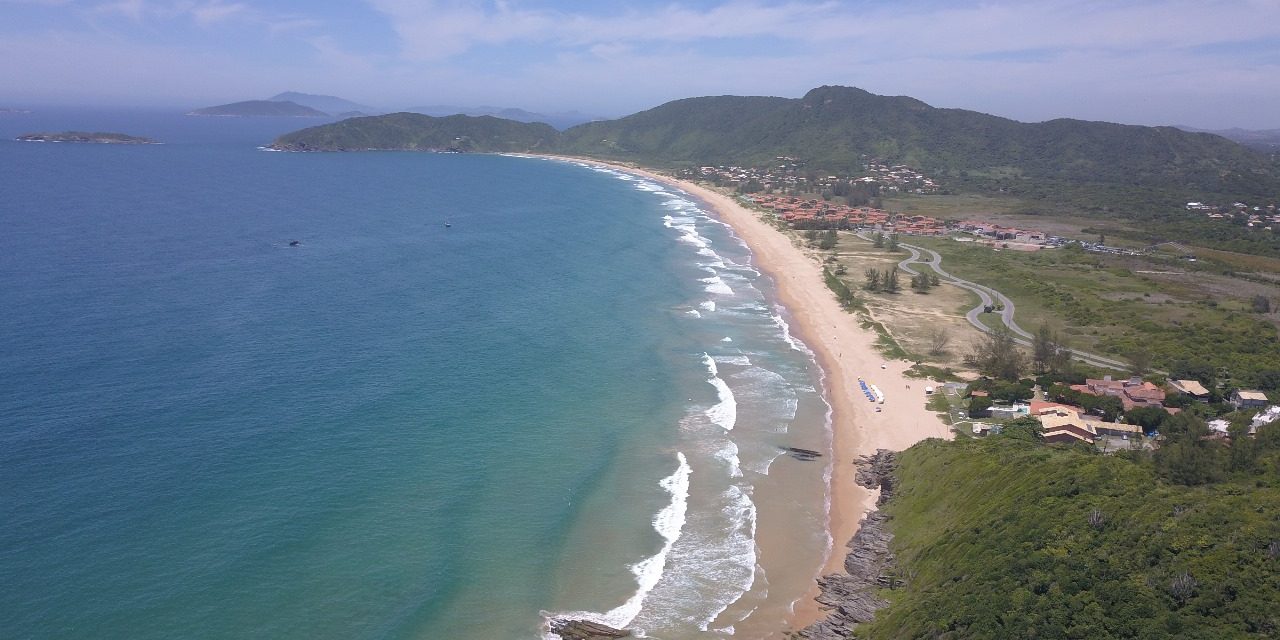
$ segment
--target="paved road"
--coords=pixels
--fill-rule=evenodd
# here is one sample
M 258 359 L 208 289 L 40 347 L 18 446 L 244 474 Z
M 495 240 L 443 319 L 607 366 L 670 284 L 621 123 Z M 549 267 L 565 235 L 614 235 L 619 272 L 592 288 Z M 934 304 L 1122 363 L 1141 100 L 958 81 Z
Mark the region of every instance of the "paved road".
M 908 244 L 900 241 L 898 246 L 907 250 L 912 254 L 897 265 L 900 269 L 914 276 L 920 273 L 911 266 L 917 264 L 929 267 L 942 278 L 954 285 L 972 291 L 980 297 L 980 303 L 966 313 L 966 319 L 973 326 L 981 331 L 988 333 L 993 330 L 978 319 L 987 306 L 1001 307 L 1000 320 L 1011 331 L 1015 334 L 1015 341 L 1025 346 L 1031 346 L 1034 335 L 1019 326 L 1014 319 L 1016 308 L 1012 300 L 995 289 L 956 277 L 943 269 L 941 265 L 942 257 L 936 252 L 926 248 Z M 1073 349 L 1068 349 L 1075 358 L 1092 365 L 1121 370 L 1126 370 L 1130 367 L 1126 362 L 1091 353 Z M 865 240 L 871 240 L 869 232 L 862 232 L 857 235 Z M 922 253 L 927 254 L 929 259 L 922 259 Z

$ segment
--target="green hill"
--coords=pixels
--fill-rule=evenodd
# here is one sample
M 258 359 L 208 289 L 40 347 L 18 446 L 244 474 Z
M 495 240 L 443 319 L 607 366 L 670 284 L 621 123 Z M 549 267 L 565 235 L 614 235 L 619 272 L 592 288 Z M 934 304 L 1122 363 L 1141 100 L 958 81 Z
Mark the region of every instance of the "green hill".
M 278 117 L 329 117 L 324 112 L 289 101 L 259 100 L 250 100 L 198 109 L 191 111 L 186 115 L 199 116 Z
M 718 96 L 683 99 L 619 119 L 583 124 L 558 133 L 549 128 L 493 118 L 433 118 L 403 113 L 348 121 L 288 135 L 277 142 L 286 148 L 329 149 L 414 149 L 450 147 L 458 138 L 469 151 L 533 150 L 580 155 L 672 168 L 712 164 L 769 166 L 782 156 L 798 158 L 812 171 L 857 175 L 868 160 L 906 164 L 939 180 L 950 190 L 1007 194 L 1113 215 L 1117 210 L 1134 217 L 1169 211 L 1190 200 L 1274 200 L 1280 193 L 1280 167 L 1273 159 L 1219 136 L 1167 127 L 1147 127 L 1063 119 L 1031 124 L 966 110 L 936 108 L 909 97 L 879 96 L 856 88 L 827 86 L 812 90 L 802 98 Z
M 893 497 L 886 506 L 900 587 L 880 592 L 891 604 L 855 631 L 857 638 L 1275 638 L 1280 630 L 1280 493 L 1280 423 L 1262 428 L 1255 440 L 1238 433 L 1233 445 L 1206 439 L 1203 424 L 1189 421 L 1154 455 L 1137 451 L 1105 456 L 1088 449 L 1043 445 L 1027 435 L 992 436 L 985 440 L 927 441 L 899 454 Z
M 1095 183 L 1225 193 L 1280 192 L 1280 174 L 1268 158 L 1219 136 L 1164 127 L 1146 127 L 1063 119 L 1040 123 L 1024 123 L 967 110 L 935 108 L 910 97 L 879 96 L 856 88 L 827 86 L 812 90 L 801 99 L 720 96 L 680 100 L 616 120 L 584 124 L 566 131 L 562 148 L 570 152 L 667 165 L 728 164 L 760 166 L 774 164 L 777 156 L 797 157 L 816 170 L 854 173 L 869 159 L 906 164 L 932 175 L 962 177 L 974 181 L 996 175 L 1016 181 Z
M 350 118 L 339 122 L 296 131 L 277 138 L 270 146 L 275 149 L 293 151 L 403 150 L 408 151 L 445 150 L 484 152 L 554 151 L 559 133 L 549 125 L 538 123 L 523 123 L 486 116 L 474 117 L 461 115 L 435 117 L 414 113 L 396 113 L 380 116 Z

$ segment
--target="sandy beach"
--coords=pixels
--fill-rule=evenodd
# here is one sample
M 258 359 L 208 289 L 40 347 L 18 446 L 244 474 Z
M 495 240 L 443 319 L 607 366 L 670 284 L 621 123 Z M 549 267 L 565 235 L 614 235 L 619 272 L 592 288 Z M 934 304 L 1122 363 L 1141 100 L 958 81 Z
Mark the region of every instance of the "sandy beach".
M 814 599 L 818 594 L 816 578 L 820 575 L 842 571 L 846 547 L 866 513 L 873 509 L 879 492 L 856 485 L 854 460 L 880 449 L 902 450 L 927 437 L 950 438 L 948 427 L 934 413 L 926 409 L 924 391 L 927 381 L 905 377 L 909 362 L 887 360 L 875 349 L 876 333 L 860 326 L 859 317 L 843 310 L 826 284 L 817 258 L 729 196 L 697 184 L 634 167 L 574 157 L 574 161 L 613 168 L 678 188 L 701 200 L 716 217 L 730 225 L 751 251 L 757 267 L 773 280 L 779 301 L 789 312 L 793 331 L 810 347 L 826 376 L 828 400 L 832 407 L 833 461 L 831 484 L 830 534 L 834 544 L 809 591 L 796 601 L 788 628 L 797 630 L 825 616 Z M 859 377 L 878 386 L 887 397 L 879 413 L 858 388 Z

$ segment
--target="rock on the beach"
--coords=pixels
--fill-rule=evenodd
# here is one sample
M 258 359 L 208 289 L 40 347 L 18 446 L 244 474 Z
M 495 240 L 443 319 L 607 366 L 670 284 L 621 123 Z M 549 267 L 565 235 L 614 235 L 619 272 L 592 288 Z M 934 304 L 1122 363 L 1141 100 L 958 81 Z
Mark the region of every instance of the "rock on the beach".
M 888 605 L 888 601 L 877 595 L 877 589 L 898 587 L 903 583 L 894 570 L 894 557 L 888 547 L 893 536 L 887 526 L 889 516 L 877 509 L 866 516 L 854 537 L 846 544 L 850 550 L 845 559 L 844 566 L 846 573 L 823 576 L 818 581 L 821 592 L 816 601 L 832 611 L 827 618 L 793 634 L 792 637 L 810 640 L 843 640 L 850 637 L 856 624 L 872 620 L 876 611 Z M 896 463 L 893 451 L 880 450 L 873 456 L 865 456 L 859 460 L 856 480 L 860 485 L 882 490 L 878 504 L 882 505 L 891 497 L 893 486 L 892 477 Z
M 604 625 L 584 620 L 562 619 L 553 619 L 550 623 L 550 631 L 564 640 L 607 640 L 632 636 L 630 631 L 617 629 Z

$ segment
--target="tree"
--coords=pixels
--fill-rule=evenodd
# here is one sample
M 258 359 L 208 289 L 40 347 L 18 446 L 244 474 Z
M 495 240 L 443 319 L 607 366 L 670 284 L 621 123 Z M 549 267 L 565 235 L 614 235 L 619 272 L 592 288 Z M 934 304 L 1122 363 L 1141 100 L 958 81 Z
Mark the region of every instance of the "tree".
M 1088 412 L 1098 414 L 1106 421 L 1113 421 L 1124 412 L 1123 402 L 1117 396 L 1103 395 L 1095 395 L 1088 393 L 1080 393 L 1077 398 L 1078 404 Z
M 1136 407 L 1129 410 L 1124 413 L 1125 421 L 1130 424 L 1141 426 L 1147 432 L 1157 430 L 1168 418 L 1170 414 L 1160 407 Z
M 951 338 L 949 333 L 944 327 L 934 327 L 929 333 L 929 354 L 935 356 L 945 353 Z
M 889 236 L 886 248 L 889 252 L 898 252 L 898 234 L 894 233 Z
M 883 278 L 884 287 L 883 288 L 886 293 L 898 293 L 900 289 L 899 279 L 897 270 L 894 268 L 890 268 L 885 271 Z
M 873 246 L 876 248 L 883 248 L 885 240 L 883 234 L 880 232 L 876 232 L 873 236 Z
M 1029 416 L 1024 416 L 1007 422 L 1002 426 L 1001 435 L 1007 437 L 1035 442 L 1043 441 L 1043 427 L 1039 419 Z
M 879 270 L 872 268 L 868 268 L 864 273 L 866 280 L 865 288 L 870 291 L 877 292 L 881 289 L 881 274 Z
M 940 281 L 938 276 L 935 272 L 929 275 L 929 285 L 932 287 L 936 287 L 940 285 Z
M 975 367 L 983 374 L 1007 380 L 1017 380 L 1026 368 L 1025 357 L 1019 349 L 1012 332 L 1006 327 L 1002 325 L 983 336 L 971 349 L 970 353 L 964 358 L 967 365 Z
M 992 401 L 986 397 L 973 397 L 969 400 L 968 409 L 969 417 L 973 418 L 980 417 L 986 417 L 990 416 L 990 409 L 992 405 Z
M 1129 353 L 1127 357 L 1130 371 L 1134 376 L 1142 376 L 1149 372 L 1151 368 L 1152 358 L 1150 351 L 1144 348 L 1139 348 Z
M 1056 352 L 1056 347 L 1054 337 L 1047 323 L 1042 323 L 1032 341 L 1033 369 L 1038 374 L 1043 374 L 1049 370 L 1050 363 Z
M 836 230 L 832 229 L 823 232 L 818 245 L 820 250 L 828 250 L 832 249 L 836 246 L 838 238 Z

